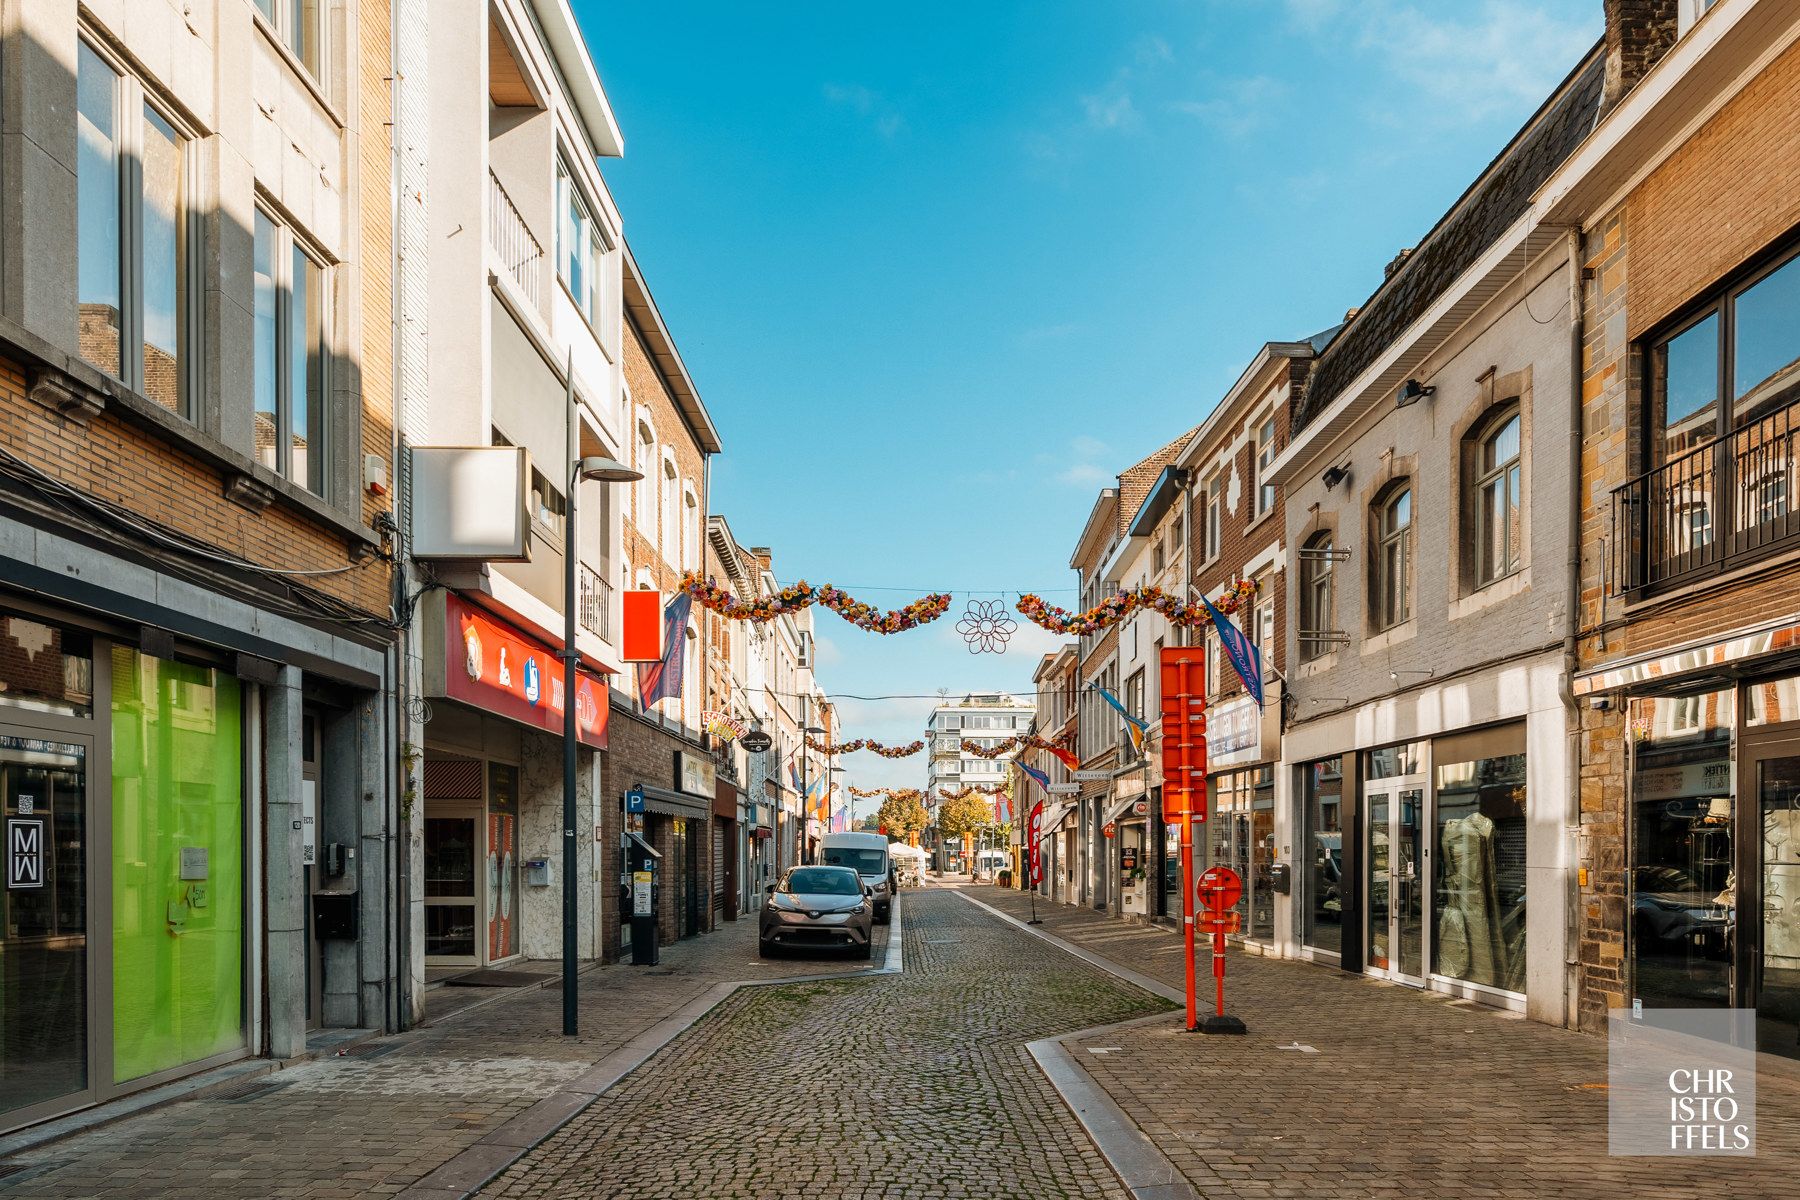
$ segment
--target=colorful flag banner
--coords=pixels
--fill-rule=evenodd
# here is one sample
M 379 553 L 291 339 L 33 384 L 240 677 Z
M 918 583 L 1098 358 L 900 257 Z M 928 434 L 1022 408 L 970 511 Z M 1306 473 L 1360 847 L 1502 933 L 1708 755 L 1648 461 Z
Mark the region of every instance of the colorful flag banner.
M 1246 688 L 1260 707 L 1264 702 L 1264 691 L 1260 665 L 1260 654 L 1247 635 L 1209 600 L 1202 596 L 1202 601 L 1211 615 L 1227 656 Z
M 1047 791 L 1051 785 L 1051 781 L 1046 773 L 1021 761 L 1014 760 L 1016 766 L 1025 773 L 1041 787 Z
M 662 699 L 679 697 L 682 691 L 685 654 L 685 633 L 692 605 L 692 596 L 681 592 L 664 610 L 664 655 L 659 662 L 637 664 L 637 674 L 641 702 L 647 709 Z
M 1110 691 L 1095 684 L 1090 684 L 1111 707 L 1115 709 L 1127 724 L 1130 738 L 1134 749 L 1142 754 L 1147 736 L 1149 722 L 1129 712 L 1123 705 Z

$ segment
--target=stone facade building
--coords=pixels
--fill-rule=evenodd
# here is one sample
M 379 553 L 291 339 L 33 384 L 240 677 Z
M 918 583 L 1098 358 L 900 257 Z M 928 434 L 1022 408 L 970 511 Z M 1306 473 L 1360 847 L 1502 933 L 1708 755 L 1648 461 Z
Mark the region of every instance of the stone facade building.
M 246 1055 L 297 1056 L 322 1026 L 398 1028 L 406 1018 L 393 898 L 402 798 L 395 786 L 397 657 L 394 612 L 393 420 L 388 5 L 335 8 L 330 38 L 311 7 L 278 22 L 248 2 L 198 6 L 103 2 L 7 4 L 0 18 L 0 430 L 0 759 L 10 871 L 0 899 L 0 1040 L 7 1048 L 0 1130 L 100 1103 Z

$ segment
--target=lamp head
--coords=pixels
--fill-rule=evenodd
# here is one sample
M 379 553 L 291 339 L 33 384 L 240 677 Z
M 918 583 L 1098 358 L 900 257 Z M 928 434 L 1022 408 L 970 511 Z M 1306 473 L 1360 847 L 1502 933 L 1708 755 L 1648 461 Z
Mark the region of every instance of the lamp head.
M 608 457 L 602 456 L 582 457 L 576 464 L 575 475 L 582 480 L 611 483 L 635 482 L 643 478 L 642 474 Z

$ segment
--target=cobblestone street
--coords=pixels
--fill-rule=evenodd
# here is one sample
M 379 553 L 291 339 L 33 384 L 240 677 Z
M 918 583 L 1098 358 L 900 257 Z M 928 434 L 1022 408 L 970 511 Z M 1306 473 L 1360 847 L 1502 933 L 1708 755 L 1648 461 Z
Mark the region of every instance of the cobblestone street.
M 560 988 L 534 988 L 498 993 L 487 989 L 445 988 L 430 993 L 431 1026 L 256 1078 L 222 1095 L 182 1102 L 0 1161 L 0 1196 L 144 1198 L 172 1195 L 203 1197 L 350 1197 L 398 1193 L 551 1093 L 721 981 L 859 971 L 868 964 L 843 958 L 761 960 L 756 956 L 754 920 L 742 920 L 712 934 L 666 947 L 660 967 L 607 966 L 581 975 L 581 1036 L 570 1040 L 561 1036 Z
M 1155 1013 L 1166 1004 L 1001 923 L 945 891 L 930 889 L 906 897 L 904 975 L 755 989 L 738 995 L 493 1183 L 491 1193 L 508 1197 L 567 1196 L 661 1198 L 1020 1197 L 1119 1197 L 1124 1189 L 1023 1046 L 1031 1040 Z
M 1607 1046 L 1604 1039 L 1538 1024 L 1482 1005 L 1364 979 L 1312 965 L 1233 952 L 1228 959 L 1227 1010 L 1247 1021 L 1248 1036 L 1209 1038 L 1184 1033 L 1178 1016 L 1079 1040 L 1078 1061 L 1205 1197 L 1442 1197 L 1624 1195 L 1673 1199 L 1790 1195 L 1800 1168 L 1800 1090 L 1790 1065 L 1764 1057 L 1759 1075 L 1756 1158 L 1616 1158 L 1607 1156 Z M 1086 909 L 1039 903 L 1044 931 L 1168 986 L 1182 986 L 1181 940 L 1173 930 L 1112 920 Z M 1029 897 L 1015 891 L 973 886 L 965 894 L 1023 921 L 1029 914 Z M 1202 984 L 1210 1000 L 1209 963 L 1202 957 Z

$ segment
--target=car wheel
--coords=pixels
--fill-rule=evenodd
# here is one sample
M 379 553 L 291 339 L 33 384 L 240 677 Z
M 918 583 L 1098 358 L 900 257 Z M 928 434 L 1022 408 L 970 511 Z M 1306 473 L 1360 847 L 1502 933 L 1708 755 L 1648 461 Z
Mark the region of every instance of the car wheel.
M 758 948 L 759 957 L 764 958 L 769 958 L 774 957 L 776 948 L 773 943 L 765 939 L 759 939 Z
M 891 905 L 878 909 L 874 918 L 876 923 L 884 925 L 891 923 L 892 915 Z

